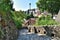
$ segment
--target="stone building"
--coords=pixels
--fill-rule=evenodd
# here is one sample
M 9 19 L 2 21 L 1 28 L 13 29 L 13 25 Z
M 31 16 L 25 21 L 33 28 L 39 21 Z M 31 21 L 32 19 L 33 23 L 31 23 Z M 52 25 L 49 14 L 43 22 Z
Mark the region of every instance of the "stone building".
M 33 16 L 39 16 L 41 14 L 40 10 L 35 8 L 36 9 L 29 9 L 26 11 L 26 15 L 27 14 L 31 15 L 32 12 Z
M 56 17 L 56 21 L 60 23 L 60 11 L 59 9 L 58 15 Z

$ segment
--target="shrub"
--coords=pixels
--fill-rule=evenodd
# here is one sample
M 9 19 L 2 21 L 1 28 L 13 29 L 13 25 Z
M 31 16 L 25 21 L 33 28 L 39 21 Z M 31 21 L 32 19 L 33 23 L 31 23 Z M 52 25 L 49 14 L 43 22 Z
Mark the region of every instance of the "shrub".
M 36 24 L 37 22 L 37 25 L 56 25 L 58 23 L 50 17 L 52 16 L 50 15 L 44 15 L 46 16 L 42 15 L 39 19 L 38 17 Z

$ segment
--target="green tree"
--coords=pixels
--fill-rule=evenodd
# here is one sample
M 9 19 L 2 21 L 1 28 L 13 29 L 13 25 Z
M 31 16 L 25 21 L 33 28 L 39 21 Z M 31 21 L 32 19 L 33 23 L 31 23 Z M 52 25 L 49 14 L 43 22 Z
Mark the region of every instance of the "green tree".
M 42 11 L 47 10 L 49 12 L 53 14 L 51 15 L 56 14 L 57 14 L 60 8 L 60 0 L 38 0 L 37 4 L 36 2 L 38 8 Z
M 14 22 L 18 28 L 18 29 L 22 26 L 23 20 L 23 19 L 27 17 L 27 16 L 24 11 L 19 10 L 21 11 L 12 11 L 14 10 L 13 7 L 13 1 L 11 0 L 0 0 L 0 15 L 2 15 L 5 21 L 6 19 L 7 21 L 7 23 L 8 25 L 10 18 L 13 22 L 14 20 Z
M 13 9 L 12 5 L 13 7 L 13 2 L 10 0 L 0 0 L 0 10 L 5 11 L 12 10 Z

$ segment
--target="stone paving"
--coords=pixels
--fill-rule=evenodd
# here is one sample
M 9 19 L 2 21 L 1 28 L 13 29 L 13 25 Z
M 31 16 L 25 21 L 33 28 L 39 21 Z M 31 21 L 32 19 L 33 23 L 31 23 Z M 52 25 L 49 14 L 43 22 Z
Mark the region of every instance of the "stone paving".
M 22 29 L 21 31 L 20 29 L 19 35 L 17 40 L 51 40 L 51 37 L 45 36 L 39 36 L 36 34 L 30 34 L 32 33 L 29 34 L 27 29 Z

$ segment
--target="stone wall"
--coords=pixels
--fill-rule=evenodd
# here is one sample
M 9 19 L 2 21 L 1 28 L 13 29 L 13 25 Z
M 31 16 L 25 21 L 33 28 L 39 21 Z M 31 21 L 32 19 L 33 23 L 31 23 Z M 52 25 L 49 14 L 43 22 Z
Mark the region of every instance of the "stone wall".
M 0 40 L 16 40 L 16 39 L 18 35 L 18 30 L 17 30 L 15 25 L 13 21 L 10 16 L 10 14 L 9 12 L 6 16 L 2 16 L 1 14 L 0 26 Z
M 60 26 L 46 26 L 45 28 L 47 32 L 47 35 L 56 37 L 60 37 Z
M 35 26 L 28 27 L 29 32 L 42 34 L 45 34 L 52 37 L 60 37 L 60 26 L 50 25 L 51 26 L 46 26 L 34 27 Z

